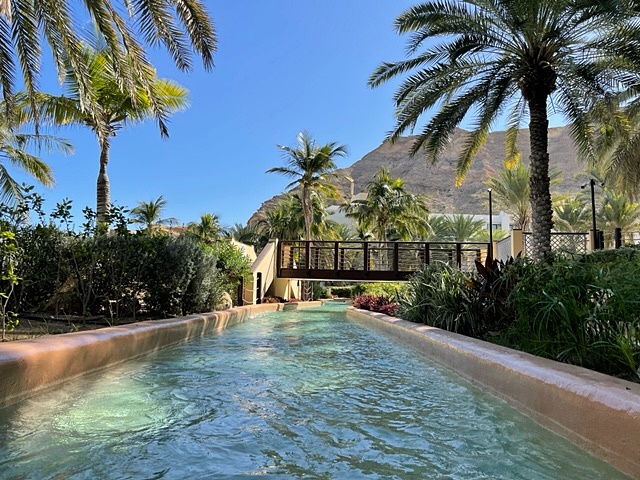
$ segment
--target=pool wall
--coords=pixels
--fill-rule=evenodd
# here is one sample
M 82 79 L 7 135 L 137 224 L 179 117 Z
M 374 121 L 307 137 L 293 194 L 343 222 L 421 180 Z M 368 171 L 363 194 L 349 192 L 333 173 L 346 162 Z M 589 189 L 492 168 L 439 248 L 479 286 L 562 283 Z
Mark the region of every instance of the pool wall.
M 252 316 L 264 312 L 318 305 L 320 302 L 307 302 L 303 304 L 262 304 L 210 313 L 165 320 L 143 322 L 94 330 L 49 336 L 0 344 L 0 408 L 65 382 L 141 356 L 150 352 L 219 330 L 244 321 Z
M 640 384 L 617 379 L 582 368 L 553 361 L 424 325 L 414 323 L 377 313 L 367 312 L 350 307 L 347 311 L 348 317 L 362 321 L 389 334 L 414 347 L 434 361 L 450 369 L 481 389 L 503 399 L 545 427 L 563 436 L 594 455 L 608 462 L 621 471 L 635 478 L 640 478 Z

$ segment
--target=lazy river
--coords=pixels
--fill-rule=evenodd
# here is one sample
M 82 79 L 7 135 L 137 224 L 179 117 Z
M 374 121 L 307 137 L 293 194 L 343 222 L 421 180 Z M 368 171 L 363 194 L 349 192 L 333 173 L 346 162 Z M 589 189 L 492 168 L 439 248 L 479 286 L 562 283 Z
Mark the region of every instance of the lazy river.
M 525 417 L 505 403 L 470 386 L 451 373 L 428 362 L 415 351 L 327 306 L 302 310 L 268 313 L 223 331 L 176 346 L 74 382 L 0 410 L 0 479 L 237 479 L 257 477 L 327 479 L 614 479 L 629 478 Z

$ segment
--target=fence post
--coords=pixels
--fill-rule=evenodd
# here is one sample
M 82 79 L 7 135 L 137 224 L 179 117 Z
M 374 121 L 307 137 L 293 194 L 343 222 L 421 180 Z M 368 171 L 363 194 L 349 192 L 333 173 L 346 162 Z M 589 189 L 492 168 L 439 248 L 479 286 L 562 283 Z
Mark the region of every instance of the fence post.
M 597 232 L 592 229 L 590 229 L 588 233 L 589 237 L 588 247 L 588 251 L 595 251 L 597 248 Z
M 521 229 L 512 229 L 511 234 L 511 256 L 515 258 L 520 254 L 525 255 L 524 244 L 524 237 L 523 233 Z
M 614 245 L 616 249 L 621 248 L 622 244 L 622 230 L 619 226 L 614 229 Z

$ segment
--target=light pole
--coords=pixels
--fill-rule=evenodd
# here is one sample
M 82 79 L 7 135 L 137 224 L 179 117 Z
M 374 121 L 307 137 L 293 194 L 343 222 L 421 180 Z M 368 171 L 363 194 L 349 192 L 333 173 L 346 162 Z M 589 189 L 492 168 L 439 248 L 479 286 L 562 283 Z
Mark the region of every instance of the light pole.
M 590 185 L 591 202 L 592 218 L 593 243 L 593 250 L 598 249 L 598 241 L 596 219 L 595 196 L 594 188 L 595 186 L 595 181 L 592 177 L 589 182 L 581 185 L 582 190 L 583 189 Z
M 493 244 L 492 240 L 493 236 L 492 233 L 493 229 L 492 218 L 492 190 L 493 189 L 489 188 L 487 190 L 489 194 L 489 242 L 488 255 L 491 260 L 493 260 Z

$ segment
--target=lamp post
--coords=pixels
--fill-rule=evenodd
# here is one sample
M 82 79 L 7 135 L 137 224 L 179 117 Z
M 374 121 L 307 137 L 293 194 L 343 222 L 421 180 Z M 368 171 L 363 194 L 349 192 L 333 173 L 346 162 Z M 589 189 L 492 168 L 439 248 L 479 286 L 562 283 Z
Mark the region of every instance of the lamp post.
M 487 190 L 489 194 L 489 242 L 488 255 L 491 260 L 493 260 L 493 243 L 492 239 L 493 237 L 492 233 L 493 229 L 492 218 L 492 189 L 490 188 Z
M 583 189 L 590 185 L 591 202 L 592 218 L 593 243 L 593 250 L 598 249 L 598 243 L 596 219 L 595 196 L 594 188 L 595 186 L 595 181 L 592 177 L 588 183 L 581 185 L 582 190 Z

